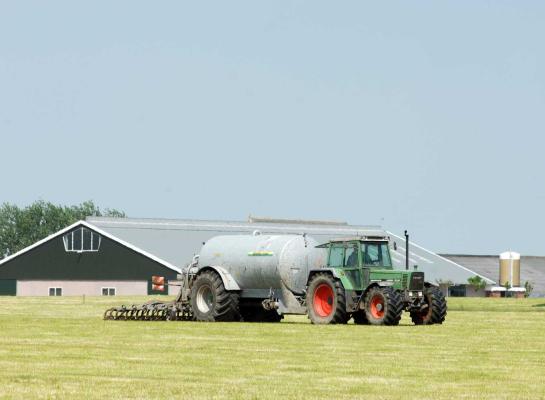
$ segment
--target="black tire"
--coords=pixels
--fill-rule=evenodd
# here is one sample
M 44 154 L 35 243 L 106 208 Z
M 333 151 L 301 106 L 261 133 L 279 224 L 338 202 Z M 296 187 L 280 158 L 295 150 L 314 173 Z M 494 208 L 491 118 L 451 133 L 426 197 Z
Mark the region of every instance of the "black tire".
M 444 322 L 447 312 L 447 303 L 443 294 L 439 288 L 435 286 L 425 287 L 424 294 L 424 300 L 428 306 L 424 311 L 414 311 L 410 313 L 412 321 L 416 325 L 422 325 L 441 324 Z
M 398 325 L 403 311 L 403 304 L 401 296 L 397 291 L 390 287 L 374 287 L 369 290 L 365 297 L 365 313 L 368 323 L 374 325 Z
M 240 317 L 238 306 L 238 293 L 227 291 L 220 276 L 216 273 L 212 271 L 205 271 L 196 277 L 191 288 L 190 301 L 194 319 L 198 321 L 216 321 L 220 322 L 239 321 Z
M 364 310 L 359 310 L 351 314 L 355 324 L 360 325 L 367 325 L 370 323 L 368 322 L 366 314 Z
M 284 317 L 283 315 L 279 315 L 276 310 L 265 310 L 262 305 L 262 299 L 258 299 L 256 300 L 247 300 L 241 301 L 240 306 L 240 313 L 244 322 L 265 322 L 269 323 L 280 322 Z
M 346 313 L 346 301 L 344 288 L 340 281 L 334 279 L 330 274 L 324 273 L 319 273 L 312 277 L 308 287 L 306 300 L 308 317 L 313 324 L 346 324 L 350 316 Z

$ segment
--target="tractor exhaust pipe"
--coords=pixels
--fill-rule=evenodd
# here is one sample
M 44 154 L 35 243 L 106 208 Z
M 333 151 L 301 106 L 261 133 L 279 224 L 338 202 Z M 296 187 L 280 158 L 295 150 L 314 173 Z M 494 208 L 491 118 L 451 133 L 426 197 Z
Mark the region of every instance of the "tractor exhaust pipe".
M 406 270 L 410 269 L 409 268 L 409 235 L 406 229 L 404 232 L 405 238 L 406 244 L 405 242 L 406 257 L 405 262 Z

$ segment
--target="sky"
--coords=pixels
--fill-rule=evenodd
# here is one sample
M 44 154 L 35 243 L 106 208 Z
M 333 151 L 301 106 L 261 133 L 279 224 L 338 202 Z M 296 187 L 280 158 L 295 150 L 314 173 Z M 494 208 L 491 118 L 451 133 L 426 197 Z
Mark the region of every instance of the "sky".
M 440 253 L 495 254 L 510 249 L 526 255 L 545 255 L 543 235 L 545 194 L 545 2 L 535 1 L 463 1 L 373 2 L 279 1 L 155 2 L 132 1 L 58 2 L 0 1 L 0 201 L 25 206 L 39 199 L 67 205 L 92 199 L 98 206 L 124 210 L 131 217 L 245 220 L 248 215 L 346 221 L 352 224 L 380 225 L 399 235 L 407 228 L 416 243 Z

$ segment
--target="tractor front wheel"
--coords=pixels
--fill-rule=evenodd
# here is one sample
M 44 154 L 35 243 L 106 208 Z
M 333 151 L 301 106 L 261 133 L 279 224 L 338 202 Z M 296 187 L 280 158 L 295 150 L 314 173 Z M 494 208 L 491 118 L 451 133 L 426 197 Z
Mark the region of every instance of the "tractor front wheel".
M 365 297 L 365 314 L 369 323 L 373 325 L 398 325 L 401 318 L 403 307 L 402 299 L 399 293 L 391 287 L 375 287 L 370 289 Z
M 415 325 L 420 325 L 441 324 L 445 319 L 447 312 L 447 303 L 443 294 L 439 288 L 435 286 L 431 286 L 424 289 L 424 300 L 427 306 L 424 310 L 411 312 L 411 319 Z
M 344 324 L 348 322 L 348 316 L 346 310 L 346 305 L 345 292 L 341 282 L 335 279 L 330 274 L 320 273 L 312 277 L 308 287 L 306 300 L 308 316 L 313 324 Z

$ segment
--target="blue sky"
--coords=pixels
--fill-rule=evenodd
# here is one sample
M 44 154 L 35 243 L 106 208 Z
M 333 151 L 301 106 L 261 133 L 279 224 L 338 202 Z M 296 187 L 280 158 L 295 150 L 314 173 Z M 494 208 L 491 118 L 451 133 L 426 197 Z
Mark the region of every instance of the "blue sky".
M 39 198 L 66 205 L 92 199 L 100 206 L 118 208 L 135 217 L 246 219 L 248 214 L 272 216 L 344 220 L 356 224 L 381 224 L 398 234 L 408 228 L 416 242 L 438 252 L 493 254 L 510 249 L 526 254 L 545 255 L 542 227 L 545 223 L 544 147 L 545 109 L 545 3 L 536 1 L 364 2 L 160 2 L 5 2 L 0 2 L 0 200 L 24 206 Z

